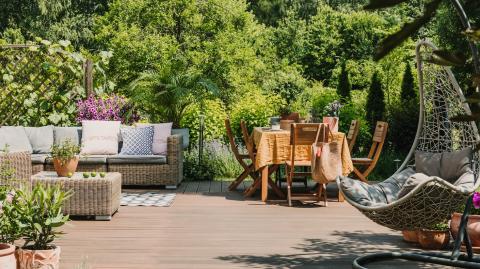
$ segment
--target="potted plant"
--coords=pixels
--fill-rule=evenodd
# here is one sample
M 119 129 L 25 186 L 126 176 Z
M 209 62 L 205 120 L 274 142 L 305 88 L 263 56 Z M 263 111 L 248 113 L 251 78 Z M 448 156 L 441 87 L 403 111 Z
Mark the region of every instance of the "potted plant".
M 70 192 L 62 191 L 59 185 L 45 187 L 41 184 L 36 184 L 31 191 L 20 191 L 17 193 L 18 197 L 18 202 L 16 205 L 22 230 L 22 236 L 25 241 L 22 247 L 17 250 L 17 256 L 19 269 L 58 269 L 60 258 L 60 247 L 53 245 L 55 238 L 63 233 L 56 230 L 63 225 L 69 220 L 69 216 L 63 215 L 62 210 L 63 203 L 70 197 Z
M 403 230 L 402 232 L 403 240 L 409 243 L 418 243 L 418 231 L 416 230 Z
M 54 144 L 51 149 L 51 155 L 53 162 L 54 168 L 58 176 L 64 177 L 72 174 L 76 171 L 78 164 L 79 158 L 78 154 L 80 153 L 80 147 L 69 139 L 67 139 L 60 144 Z
M 474 207 L 470 209 L 470 214 L 468 218 L 467 228 L 468 234 L 472 244 L 472 247 L 480 247 L 480 192 L 475 192 L 473 196 L 473 205 Z M 450 229 L 453 239 L 456 239 L 461 221 L 462 213 L 453 213 L 450 224 Z
M 21 231 L 17 212 L 14 205 L 16 201 L 15 192 L 5 187 L 0 189 L 0 268 L 5 269 L 15 269 L 17 265 L 15 254 L 16 247 L 14 246 L 15 241 L 21 238 Z
M 450 235 L 448 222 L 447 221 L 437 224 L 431 228 L 427 229 L 422 229 L 417 232 L 418 236 L 418 242 L 422 248 L 427 249 L 441 249 L 445 248 L 448 244 L 450 240 Z
M 328 124 L 332 132 L 338 132 L 339 120 L 339 116 L 340 110 L 343 106 L 338 100 L 334 100 L 334 101 L 328 104 L 324 109 L 324 114 L 328 116 L 323 116 L 323 123 L 324 123 Z
M 16 209 L 15 205 L 17 201 L 16 190 L 16 186 L 20 184 L 14 177 L 16 171 L 11 165 L 10 161 L 6 158 L 0 162 L 0 180 L 3 185 L 0 185 L 0 268 L 5 269 L 13 269 L 17 268 L 15 253 L 16 248 L 14 244 L 16 240 L 20 239 L 22 230 L 21 230 L 19 221 L 18 212 Z M 6 148 L 2 154 L 8 154 L 8 148 Z

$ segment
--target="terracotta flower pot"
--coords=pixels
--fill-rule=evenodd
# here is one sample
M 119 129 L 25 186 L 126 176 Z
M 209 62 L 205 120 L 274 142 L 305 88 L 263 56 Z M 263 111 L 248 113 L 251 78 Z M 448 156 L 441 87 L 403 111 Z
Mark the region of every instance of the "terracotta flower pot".
M 56 247 L 48 250 L 33 250 L 25 249 L 21 248 L 17 250 L 19 269 L 59 269 L 60 261 L 60 255 L 61 251 L 60 247 Z
M 289 114 L 285 114 L 281 115 L 281 119 L 284 120 L 293 120 L 294 122 L 298 122 L 300 118 L 300 117 L 299 113 L 295 112 L 293 112 Z
M 480 215 L 469 215 L 469 217 L 467 225 L 468 234 L 471 241 L 473 247 L 480 247 Z M 452 216 L 450 224 L 450 229 L 453 239 L 457 238 L 459 228 L 462 214 L 458 213 L 454 213 Z
M 338 132 L 339 120 L 339 118 L 337 117 L 323 117 L 322 122 L 329 125 L 330 130 L 335 133 L 336 132 Z
M 418 232 L 414 230 L 403 230 L 402 233 L 404 241 L 411 243 L 418 243 Z
M 15 256 L 15 246 L 8 244 L 0 243 L 0 268 L 3 269 L 16 269 L 17 265 L 17 262 Z
M 69 173 L 73 173 L 72 174 L 76 171 L 78 164 L 79 161 L 79 157 L 75 157 L 63 164 L 62 163 L 59 159 L 53 159 L 53 163 L 55 171 L 56 171 L 58 176 L 63 177 L 69 176 L 68 175 Z
M 419 231 L 418 232 L 418 242 L 422 248 L 427 249 L 441 249 L 445 248 L 448 244 L 450 239 L 450 234 L 448 230 L 447 231 L 425 230 L 421 230 Z
M 294 120 L 281 120 L 280 123 L 280 127 L 283 131 L 284 130 L 290 131 L 291 127 L 291 124 L 295 122 Z

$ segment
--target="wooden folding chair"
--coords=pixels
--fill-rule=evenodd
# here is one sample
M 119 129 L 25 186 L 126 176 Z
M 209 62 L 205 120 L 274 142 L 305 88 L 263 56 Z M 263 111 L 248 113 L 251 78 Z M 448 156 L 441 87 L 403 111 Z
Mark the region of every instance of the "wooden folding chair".
M 227 117 L 225 120 L 225 125 L 231 149 L 235 157 L 244 170 L 228 187 L 229 191 L 232 191 L 236 189 L 240 183 L 241 183 L 250 175 L 255 180 L 258 176 L 254 168 L 254 163 L 249 164 L 245 161 L 251 159 L 250 154 L 241 154 L 235 142 L 235 138 L 232 131 L 230 121 Z
M 299 172 L 295 171 L 295 167 L 311 167 L 311 160 L 303 161 L 295 161 L 295 150 L 297 146 L 311 146 L 315 142 L 318 130 L 322 124 L 318 123 L 307 123 L 303 124 L 292 124 L 290 142 L 291 150 L 290 159 L 286 163 L 287 187 L 287 198 L 289 206 L 292 206 L 291 200 L 310 201 L 320 201 L 323 192 L 325 205 L 326 205 L 326 184 L 319 184 L 317 193 L 311 194 L 299 194 L 293 195 L 291 190 L 294 177 L 299 176 L 311 176 L 311 172 Z
M 375 167 L 378 161 L 384 145 L 386 138 L 388 127 L 388 123 L 380 121 L 377 121 L 372 141 L 373 142 L 368 155 L 366 158 L 352 158 L 352 162 L 354 166 L 354 172 L 357 177 L 362 181 L 367 182 L 367 177 L 372 171 Z M 359 170 L 358 167 L 363 167 L 362 171 Z
M 245 145 L 247 149 L 248 155 L 252 163 L 255 164 L 256 156 L 256 151 L 253 139 L 250 135 L 247 128 L 246 123 L 242 120 L 240 124 Z M 279 197 L 284 197 L 283 193 L 277 186 L 273 181 L 270 176 L 278 169 L 278 165 L 274 164 L 268 168 L 268 182 L 271 187 L 274 191 Z M 256 175 L 254 181 L 250 187 L 245 190 L 244 195 L 248 197 L 254 194 L 256 190 L 260 187 L 262 182 L 261 175 Z
M 358 120 L 352 120 L 350 125 L 349 130 L 346 137 L 350 152 L 352 152 L 354 146 L 356 142 L 357 137 L 359 133 L 359 130 L 360 124 Z

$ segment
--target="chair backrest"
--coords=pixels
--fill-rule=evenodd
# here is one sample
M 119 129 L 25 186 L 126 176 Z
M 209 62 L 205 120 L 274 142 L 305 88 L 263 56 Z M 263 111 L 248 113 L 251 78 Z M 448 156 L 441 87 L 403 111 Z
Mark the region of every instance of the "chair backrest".
M 375 130 L 373 135 L 372 142 L 373 142 L 369 152 L 368 157 L 369 158 L 373 160 L 373 166 L 374 166 L 376 162 L 377 162 L 383 148 L 383 146 L 385 142 L 388 129 L 388 123 L 386 122 L 378 121 L 376 124 Z
M 250 135 L 247 127 L 245 121 L 241 120 L 240 124 L 244 142 L 247 149 L 248 154 L 253 162 L 255 162 L 255 146 L 253 140 L 253 139 Z
M 319 129 L 322 124 L 320 123 L 305 123 L 301 124 L 297 123 L 295 123 L 291 125 L 290 134 L 291 132 L 290 139 L 290 145 L 294 146 L 303 145 L 312 145 L 315 141 L 317 133 Z
M 248 166 L 243 159 L 238 148 L 236 143 L 235 142 L 235 138 L 232 131 L 230 121 L 227 117 L 227 119 L 225 119 L 225 124 L 226 130 L 230 145 L 232 151 L 235 157 L 240 164 L 244 167 L 248 167 Z
M 346 137 L 350 152 L 352 152 L 354 146 L 356 142 L 356 141 L 359 131 L 360 124 L 358 120 L 352 120 L 350 125 L 349 130 Z

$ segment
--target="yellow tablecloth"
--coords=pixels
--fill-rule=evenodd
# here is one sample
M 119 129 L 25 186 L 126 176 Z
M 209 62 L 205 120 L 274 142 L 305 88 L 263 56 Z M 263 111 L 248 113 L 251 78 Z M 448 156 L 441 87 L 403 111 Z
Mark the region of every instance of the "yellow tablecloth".
M 260 127 L 255 127 L 253 134 L 253 139 L 257 149 L 255 168 L 258 169 L 267 165 L 278 164 L 284 164 L 290 157 L 291 146 L 290 145 L 290 132 L 284 130 L 274 131 Z M 345 134 L 340 132 L 333 133 L 333 139 L 342 144 L 342 157 L 343 175 L 349 175 L 353 170 L 353 166 Z M 295 154 L 296 158 L 296 161 L 311 161 L 311 146 L 297 146 Z

